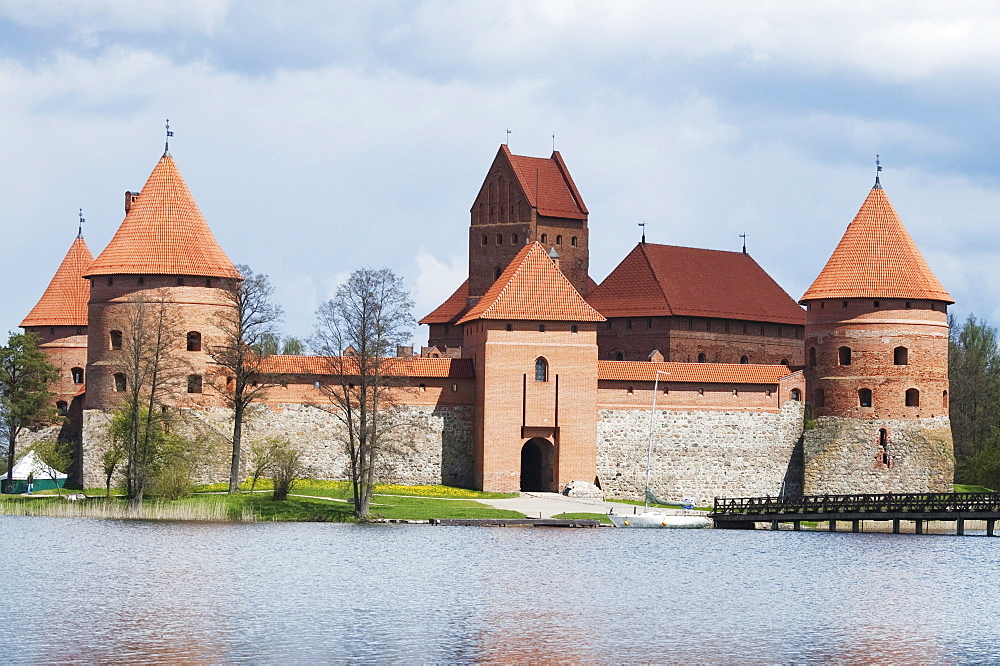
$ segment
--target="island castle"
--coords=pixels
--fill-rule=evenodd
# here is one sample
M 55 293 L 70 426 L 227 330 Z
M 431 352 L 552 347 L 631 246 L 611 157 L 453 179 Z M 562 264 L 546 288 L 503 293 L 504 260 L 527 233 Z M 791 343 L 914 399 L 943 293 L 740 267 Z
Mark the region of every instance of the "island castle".
M 651 484 L 656 495 L 709 501 L 716 496 L 951 490 L 953 464 L 947 393 L 947 307 L 952 301 L 926 264 L 877 181 L 819 277 L 797 305 L 748 254 L 640 242 L 599 285 L 589 275 L 589 213 L 560 153 L 541 158 L 514 155 L 502 145 L 470 210 L 469 277 L 450 298 L 420 321 L 430 327 L 429 346 L 418 352 L 402 348 L 392 364 L 398 408 L 407 417 L 386 479 L 404 483 L 441 483 L 499 491 L 598 491 L 613 497 L 641 497 L 649 442 L 653 445 Z M 227 288 L 242 278 L 215 239 L 169 152 L 164 153 L 139 193 L 125 192 L 125 220 L 96 260 L 78 235 L 45 292 L 20 326 L 41 336 L 43 348 L 62 373 L 51 389 L 66 420 L 61 432 L 78 446 L 76 479 L 88 487 L 102 484 L 101 457 L 109 445 L 108 419 L 128 381 L 115 370 L 129 303 L 142 299 L 163 301 L 181 330 L 176 353 L 189 373 L 176 387 L 170 406 L 187 434 L 216 443 L 220 456 L 200 473 L 205 480 L 227 479 L 226 438 L 232 426 L 217 387 L 226 380 L 207 352 L 220 338 L 218 316 Z M 293 439 L 317 477 L 344 478 L 345 461 L 336 420 L 323 407 L 322 384 L 332 380 L 323 358 L 273 355 L 268 368 L 286 377 L 251 414 L 243 431 L 249 444 L 277 434 Z

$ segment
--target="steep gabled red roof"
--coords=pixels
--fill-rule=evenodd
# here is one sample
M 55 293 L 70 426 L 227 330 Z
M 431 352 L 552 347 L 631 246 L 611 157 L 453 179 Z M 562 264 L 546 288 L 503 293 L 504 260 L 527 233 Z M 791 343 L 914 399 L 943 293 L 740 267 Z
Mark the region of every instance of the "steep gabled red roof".
M 471 359 L 408 357 L 410 358 L 389 358 L 383 359 L 382 373 L 387 376 L 421 378 L 473 378 L 474 373 Z M 341 359 L 345 365 L 344 370 L 349 373 L 353 365 L 351 358 L 337 359 L 333 365 L 328 358 L 320 356 L 275 355 L 265 358 L 262 364 L 261 372 L 292 375 L 329 375 Z
M 666 371 L 667 375 L 659 375 L 660 382 L 686 382 L 740 384 L 777 384 L 780 379 L 791 374 L 789 368 L 783 365 L 733 364 L 683 363 L 666 362 L 658 363 L 642 361 L 603 361 L 598 361 L 598 380 L 642 381 L 655 382 L 658 371 Z
M 876 183 L 828 261 L 800 301 L 828 298 L 888 298 L 927 299 L 954 303 L 952 299 L 931 271 L 888 199 L 880 185 Z
M 239 274 L 211 232 L 170 154 L 165 154 L 158 163 L 111 241 L 86 272 L 87 276 L 125 274 L 176 275 L 239 278 Z
M 559 152 L 555 150 L 550 158 L 538 158 L 512 154 L 506 144 L 501 146 L 500 153 L 508 160 L 529 203 L 540 215 L 576 219 L 587 219 L 588 211 Z
M 436 324 L 440 323 L 451 324 L 456 322 L 467 309 L 467 303 L 469 287 L 469 281 L 465 280 L 448 299 L 434 310 L 419 321 L 419 324 Z
M 527 320 L 540 321 L 604 321 L 605 319 L 586 302 L 548 256 L 543 246 L 537 241 L 522 248 L 485 295 L 458 323 L 481 319 Z
M 20 327 L 41 326 L 86 326 L 88 321 L 88 305 L 90 289 L 90 282 L 83 278 L 83 274 L 93 260 L 93 256 L 82 236 L 77 236 L 40 299 L 21 323 Z
M 804 310 L 749 256 L 745 253 L 640 243 L 588 297 L 589 303 L 606 317 L 651 316 L 693 316 L 736 319 L 803 325 L 805 320 Z

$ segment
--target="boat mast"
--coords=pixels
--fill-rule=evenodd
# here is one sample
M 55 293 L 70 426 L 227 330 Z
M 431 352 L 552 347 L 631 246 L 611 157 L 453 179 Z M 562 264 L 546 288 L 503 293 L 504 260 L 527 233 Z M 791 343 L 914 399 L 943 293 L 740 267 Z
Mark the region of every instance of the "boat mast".
M 644 508 L 648 508 L 649 500 L 649 489 L 651 470 L 651 457 L 653 445 L 653 432 L 655 413 L 658 391 L 658 382 L 660 374 L 668 375 L 671 373 L 661 370 L 655 370 L 654 387 L 650 418 L 647 457 L 647 464 L 644 497 Z

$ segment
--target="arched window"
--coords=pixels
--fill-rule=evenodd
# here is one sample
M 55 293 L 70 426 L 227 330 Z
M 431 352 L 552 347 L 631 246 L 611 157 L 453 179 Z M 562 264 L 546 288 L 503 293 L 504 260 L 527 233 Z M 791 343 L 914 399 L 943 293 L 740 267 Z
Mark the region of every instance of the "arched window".
M 700 352 L 697 358 L 697 362 L 701 363 L 705 363 L 707 359 L 706 355 L 704 352 Z
M 556 238 L 556 245 L 561 246 L 562 242 L 562 237 L 561 235 L 557 235 Z
M 122 332 L 118 330 L 111 330 L 110 333 L 110 345 L 112 350 L 118 350 L 122 349 Z
M 809 364 L 811 367 L 815 367 L 817 362 L 816 359 L 816 350 L 814 346 L 809 349 Z
M 908 365 L 908 348 L 901 346 L 894 348 L 894 365 Z
M 512 234 L 512 244 L 517 245 L 519 239 L 518 234 L 514 233 L 516 234 Z
M 947 409 L 949 406 L 948 395 L 948 391 L 944 390 L 942 394 L 942 406 Z
M 838 349 L 838 353 L 839 363 L 842 366 L 847 366 L 851 365 L 851 357 L 852 355 L 850 347 L 843 346 Z
M 500 266 L 496 266 L 498 267 L 495 267 L 495 280 L 499 279 L 502 273 L 502 269 Z
M 57 401 L 56 406 L 58 411 L 61 416 L 66 416 L 68 412 L 68 405 L 66 401 Z
M 113 377 L 114 381 L 114 390 L 117 392 L 122 392 L 126 390 L 127 384 L 126 377 L 124 373 L 115 373 Z
M 542 382 L 548 382 L 548 363 L 542 356 L 535 360 L 535 381 Z
M 199 374 L 193 374 L 188 376 L 187 383 L 187 391 L 189 394 L 202 393 L 202 376 Z
M 740 363 L 743 364 L 748 364 L 749 360 L 747 355 L 742 355 L 740 358 Z
M 919 390 L 915 388 L 911 388 L 905 391 L 905 406 L 910 407 L 919 407 Z
M 868 408 L 872 407 L 872 393 L 871 389 L 866 388 L 858 389 L 858 394 L 859 406 L 862 407 Z
M 615 353 L 615 360 L 619 361 L 623 361 L 624 357 L 623 352 L 619 352 L 621 351 Z
M 823 389 L 818 389 L 815 391 L 814 398 L 815 406 L 820 408 L 825 407 L 825 393 Z
M 547 234 L 543 233 L 544 234 L 541 234 L 540 242 L 543 244 L 546 244 L 547 242 Z
M 73 383 L 78 384 L 82 384 L 84 381 L 84 369 L 77 367 L 71 368 L 71 374 Z
M 794 387 L 791 391 L 791 399 L 794 401 L 800 401 L 801 399 L 801 393 L 800 389 Z
M 194 331 L 187 332 L 187 351 L 194 352 L 201 351 L 201 336 L 200 332 Z
M 780 364 L 786 366 L 790 365 L 788 359 L 781 359 Z

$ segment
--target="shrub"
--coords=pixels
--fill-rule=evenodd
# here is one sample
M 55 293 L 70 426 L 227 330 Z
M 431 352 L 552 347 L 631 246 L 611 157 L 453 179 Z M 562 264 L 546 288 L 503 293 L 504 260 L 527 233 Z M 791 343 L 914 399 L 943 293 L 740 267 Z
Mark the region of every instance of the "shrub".
M 270 470 L 274 488 L 273 493 L 273 500 L 285 500 L 299 478 L 305 475 L 301 459 L 301 452 L 287 440 L 275 439 L 270 442 Z

